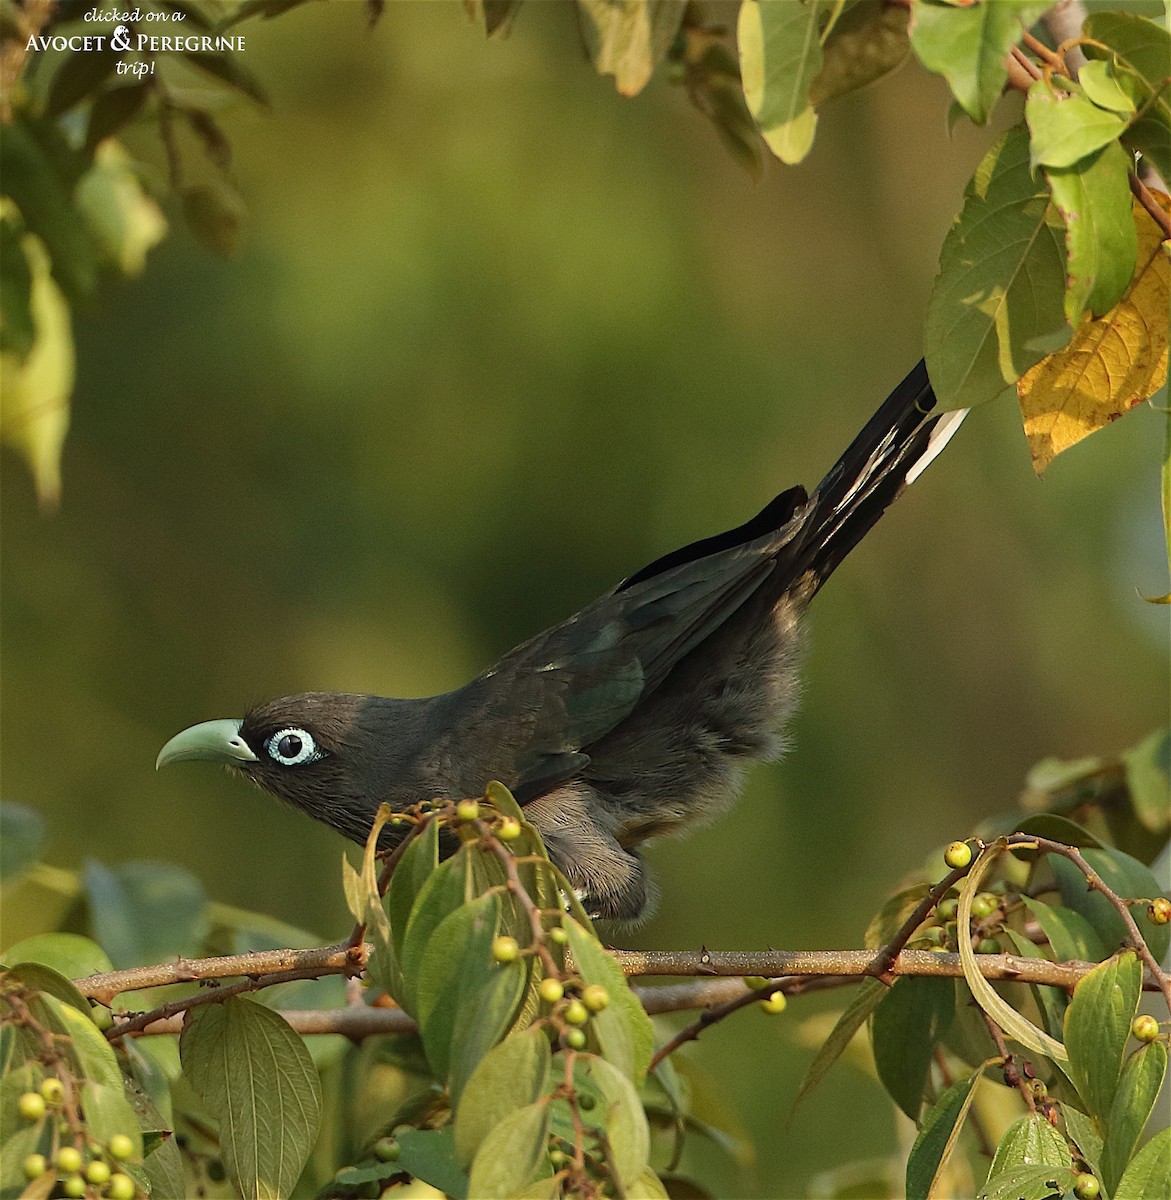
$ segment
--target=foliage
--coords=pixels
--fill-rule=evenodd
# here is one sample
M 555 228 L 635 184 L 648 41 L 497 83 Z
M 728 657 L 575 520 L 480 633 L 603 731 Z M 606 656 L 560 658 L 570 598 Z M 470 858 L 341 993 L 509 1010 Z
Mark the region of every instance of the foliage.
M 90 865 L 75 881 L 100 944 L 70 931 L 33 937 L 5 951 L 2 982 L 0 1195 L 43 1196 L 70 1171 L 64 1148 L 131 1177 L 139 1195 L 181 1196 L 203 1187 L 253 1197 L 390 1195 L 418 1180 L 449 1196 L 706 1195 L 673 1172 L 688 1139 L 735 1140 L 695 1117 L 673 1055 L 706 1024 L 809 980 L 749 979 L 736 998 L 667 1042 L 643 1009 L 653 991 L 633 991 L 507 790 L 494 783 L 480 802 L 380 810 L 359 868 L 343 862 L 343 889 L 358 926 L 327 964 L 276 972 L 253 957 L 195 960 L 190 954 L 309 938 L 207 902 L 185 871 L 160 864 Z M 852 981 L 862 985 L 811 1064 L 799 1103 L 868 1023 L 877 1079 L 920 1131 L 904 1162 L 907 1197 L 979 1192 L 982 1197 L 1063 1195 L 1090 1174 L 1108 1197 L 1163 1194 L 1171 1181 L 1165 1131 L 1143 1143 L 1143 1133 L 1166 1074 L 1168 1026 L 1136 1021 L 1144 988 L 1171 990 L 1157 963 L 1171 944 L 1170 908 L 1148 868 L 1130 854 L 1165 840 L 1169 815 L 1150 801 L 1168 786 L 1166 729 L 1117 759 L 1040 764 L 1025 795 L 1031 815 L 1001 818 L 970 842 L 980 853 L 937 880 L 908 881 L 872 921 L 865 937 L 874 959 Z M 36 886 L 42 872 L 34 819 L 5 805 L 4 829 L 24 834 L 4 860 L 5 886 Z M 362 973 L 367 987 L 356 1009 L 398 1020 L 398 1034 L 346 1026 L 348 1008 L 321 993 L 338 975 Z M 318 1029 L 352 1036 L 307 1039 L 293 1030 L 305 1003 L 324 1005 Z M 1025 983 L 1023 960 L 1069 965 L 1049 983 Z M 842 1166 L 836 1177 L 877 1188 L 887 1167 Z M 379 873 L 376 841 L 388 821 L 401 836 Z M 244 973 L 239 983 L 191 992 L 174 979 L 216 980 Z M 180 972 L 146 964 L 142 937 L 160 960 L 179 952 Z M 164 1002 L 143 1012 L 146 990 L 165 980 Z M 51 1098 L 29 1117 L 18 1103 L 31 1092 Z M 39 1153 L 48 1165 L 30 1181 L 22 1165 Z
M 1171 108 L 1165 80 L 1171 34 L 1152 20 L 1127 12 L 1094 12 L 1078 36 L 1052 48 L 1027 29 L 1046 12 L 1045 0 L 992 0 L 962 5 L 943 0 L 795 0 L 791 3 L 741 2 L 733 51 L 727 30 L 687 0 L 576 0 L 578 29 L 594 65 L 625 97 L 639 94 L 662 65 L 714 125 L 724 143 L 751 171 L 760 172 L 763 145 L 784 163 L 800 163 L 812 149 L 821 107 L 893 71 L 909 55 L 947 80 L 957 112 L 984 125 L 1007 86 L 1027 90 L 1024 118 L 995 142 L 975 172 L 954 227 L 945 240 L 924 330 L 928 368 L 943 407 L 962 407 L 990 400 L 1016 384 L 1037 472 L 1062 450 L 1157 392 L 1167 381 L 1168 202 L 1141 184 L 1138 170 L 1171 171 Z M 100 269 L 135 275 L 167 227 L 153 194 L 169 190 L 195 234 L 215 253 L 230 256 L 237 246 L 246 210 L 233 181 L 231 146 L 218 112 L 233 97 L 264 106 L 266 89 L 241 61 L 250 19 L 281 16 L 306 0 L 246 0 L 242 3 L 151 0 L 129 25 L 83 21 L 80 4 L 20 9 L 9 0 L 2 49 L 26 70 L 6 99 L 0 257 L 5 267 L 0 340 L 6 379 L 2 437 L 29 460 L 43 505 L 56 504 L 73 369 L 70 311 L 94 292 Z M 166 187 L 128 160 L 116 138 L 134 122 L 156 125 L 167 163 Z M 521 0 L 465 0 L 489 37 L 508 31 Z M 202 148 L 205 166 L 194 163 L 184 138 Z M 380 18 L 382 3 L 367 4 L 370 21 Z

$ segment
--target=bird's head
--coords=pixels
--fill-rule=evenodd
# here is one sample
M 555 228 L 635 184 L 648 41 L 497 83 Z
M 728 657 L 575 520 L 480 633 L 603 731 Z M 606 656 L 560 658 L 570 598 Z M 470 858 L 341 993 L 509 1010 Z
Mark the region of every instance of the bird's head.
M 234 769 L 270 793 L 331 826 L 356 841 L 365 841 L 378 801 L 378 790 L 372 779 L 378 764 L 371 752 L 371 738 L 362 736 L 362 716 L 368 697 L 335 693 L 307 693 L 274 700 L 252 709 L 244 718 L 207 721 L 185 729 L 166 742 L 156 759 L 156 768 L 188 760 L 213 760 Z

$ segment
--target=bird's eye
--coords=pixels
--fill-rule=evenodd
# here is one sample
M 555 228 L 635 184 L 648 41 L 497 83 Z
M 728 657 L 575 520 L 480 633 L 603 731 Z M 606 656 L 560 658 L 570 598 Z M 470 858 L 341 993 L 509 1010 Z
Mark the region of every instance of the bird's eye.
M 285 728 L 274 733 L 266 740 L 265 747 L 270 757 L 279 764 L 286 766 L 296 766 L 315 761 L 325 756 L 325 752 L 318 747 L 310 732 L 300 728 Z

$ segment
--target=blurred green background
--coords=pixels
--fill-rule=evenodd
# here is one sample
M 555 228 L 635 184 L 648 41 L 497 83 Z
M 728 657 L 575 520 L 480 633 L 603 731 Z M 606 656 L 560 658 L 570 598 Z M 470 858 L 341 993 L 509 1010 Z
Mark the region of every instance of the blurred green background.
M 282 693 L 321 688 L 416 696 L 455 687 L 522 638 L 562 618 L 662 551 L 745 519 L 783 486 L 815 482 L 916 357 L 938 247 L 991 133 L 964 127 L 947 137 L 945 85 L 910 64 L 885 84 L 826 109 L 810 160 L 752 182 L 678 90 L 660 80 L 628 102 L 588 66 L 566 7 L 526 4 L 507 39 L 486 43 L 457 3 L 392 5 L 373 32 L 354 3 L 308 7 L 247 27 L 247 65 L 268 83 L 274 108 L 224 112 L 250 214 L 241 254 L 230 264 L 208 257 L 178 221 L 140 280 L 110 285 L 75 327 L 80 363 L 61 512 L 40 517 L 23 467 L 6 457 L 3 476 L 2 670 L 3 796 L 46 814 L 52 863 L 160 858 L 185 864 L 218 900 L 265 911 L 334 939 L 347 932 L 335 835 L 210 767 L 153 773 L 156 750 L 179 728 Z M 1027 768 L 1039 758 L 1118 752 L 1168 717 L 1166 613 L 1139 598 L 1168 590 L 1157 495 L 1164 417 L 1145 406 L 1058 460 L 1041 483 L 1033 475 L 1012 402 L 977 411 L 947 453 L 858 550 L 817 600 L 805 698 L 785 762 L 753 771 L 744 800 L 716 825 L 648 852 L 662 895 L 655 918 L 612 939 L 621 946 L 750 948 L 859 946 L 867 919 L 903 876 L 988 814 L 1012 807 Z M 748 1013 L 709 1032 L 687 1054 L 713 1074 L 722 1113 L 752 1134 L 759 1157 L 723 1194 L 800 1194 L 810 1174 L 835 1165 L 836 1120 L 849 1119 L 856 1156 L 892 1149 L 891 1106 L 851 1067 L 839 1067 L 787 1127 L 784 1120 L 809 1057 L 794 1030 L 829 999 L 794 1003 L 780 1021 Z M 5 911 L 5 943 L 34 930 L 40 916 L 24 902 Z M 157 165 L 158 145 L 145 130 L 130 148 Z

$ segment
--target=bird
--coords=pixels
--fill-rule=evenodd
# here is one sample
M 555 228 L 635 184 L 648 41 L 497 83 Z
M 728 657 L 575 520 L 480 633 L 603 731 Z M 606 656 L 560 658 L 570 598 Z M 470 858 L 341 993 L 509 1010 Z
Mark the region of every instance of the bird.
M 574 615 L 527 640 L 462 687 L 431 697 L 410 699 L 317 691 L 288 696 L 255 706 L 243 718 L 206 721 L 181 731 L 164 744 L 155 767 L 192 759 L 210 759 L 228 765 L 270 793 L 360 844 L 366 841 L 380 803 L 401 811 L 421 802 L 478 797 L 492 780 L 508 786 L 592 918 L 635 923 L 647 915 L 657 894 L 639 849 L 648 839 L 702 825 L 729 807 L 750 764 L 777 758 L 786 747 L 785 726 L 798 703 L 807 609 L 816 593 L 887 508 L 940 452 L 965 417 L 963 409 L 941 414 L 922 360 L 898 384 L 811 494 L 799 485 L 781 492 L 748 522 L 673 550 L 631 574 Z M 401 823 L 385 826 L 378 847 L 389 850 L 406 835 Z

